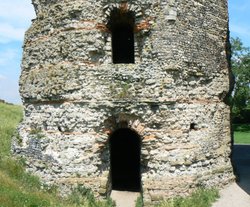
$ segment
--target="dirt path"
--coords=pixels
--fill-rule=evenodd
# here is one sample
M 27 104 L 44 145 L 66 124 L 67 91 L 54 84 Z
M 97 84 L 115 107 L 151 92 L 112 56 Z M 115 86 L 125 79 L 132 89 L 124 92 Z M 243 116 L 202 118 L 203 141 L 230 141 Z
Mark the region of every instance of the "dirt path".
M 250 207 L 250 145 L 235 145 L 233 151 L 233 163 L 236 170 L 236 173 L 239 179 L 239 183 L 234 183 L 224 189 L 220 191 L 221 198 L 216 202 L 214 203 L 213 207 Z
M 135 205 L 136 201 L 140 194 L 139 192 L 135 192 L 121 191 L 112 190 L 111 194 L 111 198 L 116 202 L 116 206 L 119 207 L 135 207 Z
M 228 186 L 224 189 L 220 191 L 220 199 L 216 202 L 214 203 L 212 207 L 250 207 L 250 196 L 235 183 L 232 184 Z

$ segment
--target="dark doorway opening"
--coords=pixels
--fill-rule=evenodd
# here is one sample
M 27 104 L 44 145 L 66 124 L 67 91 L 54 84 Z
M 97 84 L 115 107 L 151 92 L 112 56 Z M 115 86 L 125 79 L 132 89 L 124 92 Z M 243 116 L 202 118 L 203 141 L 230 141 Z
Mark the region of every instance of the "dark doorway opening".
M 111 172 L 112 190 L 134 191 L 136 192 L 140 191 L 141 187 L 140 163 L 141 142 L 139 135 L 134 131 L 130 129 L 126 128 L 122 128 L 115 131 L 110 137 L 110 154 Z
M 118 63 L 133 63 L 135 62 L 134 51 L 134 13 L 129 11 L 125 12 L 118 9 L 114 9 L 111 13 L 110 18 L 110 22 L 109 20 L 108 26 L 112 34 L 112 53 L 113 63 L 117 64 Z

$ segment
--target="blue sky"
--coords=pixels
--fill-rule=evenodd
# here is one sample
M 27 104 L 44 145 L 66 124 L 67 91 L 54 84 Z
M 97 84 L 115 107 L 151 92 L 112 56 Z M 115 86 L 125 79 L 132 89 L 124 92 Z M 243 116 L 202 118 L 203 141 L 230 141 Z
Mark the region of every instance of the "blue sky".
M 239 37 L 243 42 L 245 46 L 250 47 L 250 0 L 229 0 L 229 14 L 230 20 L 229 18 L 230 35 L 233 37 Z
M 18 80 L 20 75 L 21 69 L 20 67 L 22 54 L 22 45 L 24 33 L 31 24 L 31 19 L 35 18 L 34 10 L 30 0 L 0 0 L 0 98 L 12 103 L 21 103 L 21 101 L 18 90 Z M 229 9 L 230 23 L 229 21 L 230 29 L 230 33 L 232 37 L 239 37 L 243 41 L 244 45 L 250 47 L 250 0 L 229 0 Z
M 0 98 L 12 103 L 21 103 L 21 101 L 18 90 L 18 81 L 20 73 L 20 68 L 22 52 L 22 44 L 24 36 L 24 33 L 31 24 L 31 19 L 35 17 L 33 6 L 31 4 L 31 0 L 0 0 Z

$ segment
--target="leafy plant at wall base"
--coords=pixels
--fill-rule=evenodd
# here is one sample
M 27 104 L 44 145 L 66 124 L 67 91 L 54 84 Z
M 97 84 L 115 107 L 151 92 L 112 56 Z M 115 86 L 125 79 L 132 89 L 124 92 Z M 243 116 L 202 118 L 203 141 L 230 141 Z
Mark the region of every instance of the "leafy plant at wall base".
M 69 198 L 70 201 L 78 206 L 98 207 L 114 207 L 115 205 L 115 204 L 109 197 L 108 199 L 104 201 L 100 201 L 96 200 L 92 191 L 90 190 L 92 189 L 87 188 L 83 185 L 78 185 L 72 192 Z
M 143 199 L 141 194 L 137 199 L 136 202 L 136 207 L 143 207 Z
M 36 137 L 34 138 L 41 139 L 45 137 L 45 136 L 42 132 L 42 130 L 41 129 L 33 128 L 32 130 L 31 128 L 30 135 L 34 135 Z
M 194 192 L 191 196 L 187 197 L 177 197 L 164 201 L 154 207 L 211 207 L 213 202 L 215 202 L 218 197 L 219 199 L 219 194 L 218 190 L 214 189 L 198 189 L 198 190 Z

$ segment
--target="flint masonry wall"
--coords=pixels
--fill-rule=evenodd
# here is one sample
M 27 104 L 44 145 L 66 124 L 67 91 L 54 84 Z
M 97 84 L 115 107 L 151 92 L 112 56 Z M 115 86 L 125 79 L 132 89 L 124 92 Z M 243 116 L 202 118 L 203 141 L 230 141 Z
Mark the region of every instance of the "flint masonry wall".
M 145 204 L 158 201 L 164 198 L 179 195 L 186 195 L 199 186 L 222 186 L 234 179 L 229 156 L 231 152 L 230 109 L 225 100 L 230 90 L 228 56 L 228 17 L 226 0 L 161 0 L 151 1 L 147 0 L 123 2 L 116 0 L 62 0 L 33 0 L 37 16 L 25 36 L 20 84 L 20 91 L 25 109 L 24 119 L 18 129 L 19 135 L 13 142 L 13 153 L 26 157 L 28 169 L 38 175 L 47 183 L 70 186 L 79 183 L 91 188 L 97 196 L 107 196 L 112 188 L 109 136 L 121 128 L 127 128 L 137 133 L 141 140 L 140 153 L 140 172 L 141 190 Z M 112 64 L 112 37 L 109 25 L 111 12 L 117 8 L 122 13 L 131 12 L 134 16 L 134 44 L 135 64 Z

